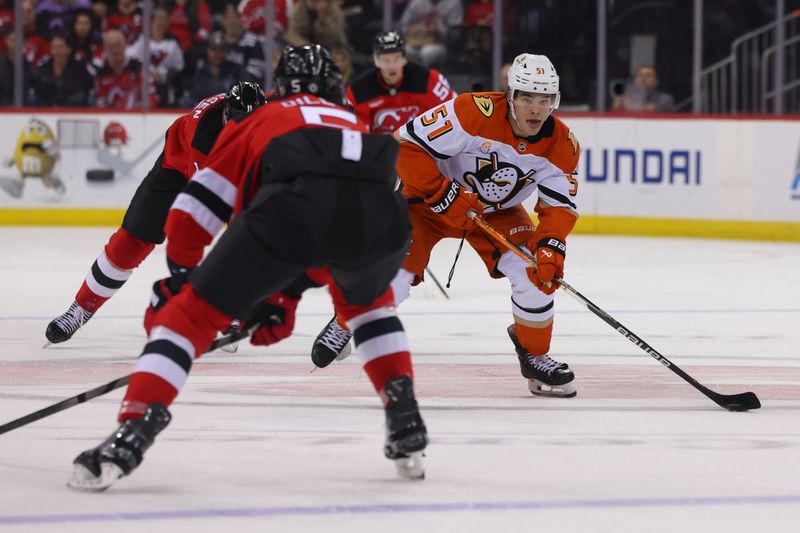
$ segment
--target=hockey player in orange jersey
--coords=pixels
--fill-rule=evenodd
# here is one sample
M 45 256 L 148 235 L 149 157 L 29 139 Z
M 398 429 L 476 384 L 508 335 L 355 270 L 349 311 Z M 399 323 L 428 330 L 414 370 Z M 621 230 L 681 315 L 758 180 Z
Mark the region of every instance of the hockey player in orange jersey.
M 566 364 L 557 362 L 549 356 L 554 314 L 555 278 L 563 276 L 567 237 L 577 221 L 577 181 L 575 177 L 579 156 L 579 144 L 567 126 L 552 114 L 560 101 L 559 80 L 555 68 L 545 55 L 522 54 L 516 57 L 508 72 L 508 92 L 466 93 L 425 112 L 399 129 L 394 135 L 402 142 L 397 168 L 408 203 L 413 229 L 409 254 L 392 284 L 397 305 L 408 297 L 411 286 L 421 281 L 433 247 L 443 238 L 464 238 L 482 258 L 493 278 L 507 277 L 510 283 L 513 324 L 507 329 L 519 358 L 522 375 L 529 380 L 529 389 L 535 395 L 565 397 L 575 396 L 574 375 Z M 482 213 L 486 221 L 513 242 L 527 247 L 537 257 L 538 267 L 534 269 L 489 238 L 467 215 L 471 208 Z M 530 196 L 534 196 L 539 225 L 534 224 L 521 202 Z

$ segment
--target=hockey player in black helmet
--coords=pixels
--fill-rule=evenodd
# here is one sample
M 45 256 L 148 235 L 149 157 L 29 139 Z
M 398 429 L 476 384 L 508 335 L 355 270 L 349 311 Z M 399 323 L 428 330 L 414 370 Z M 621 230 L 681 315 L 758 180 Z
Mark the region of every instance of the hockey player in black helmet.
M 299 47 L 288 46 L 283 50 L 275 71 L 275 83 L 278 94 L 282 97 L 293 94 L 302 93 L 307 93 L 316 95 L 338 105 L 342 105 L 344 101 L 343 75 L 326 49 L 318 44 Z
M 385 457 L 393 461 L 402 477 L 423 478 L 422 453 L 427 444 L 427 433 L 414 396 L 411 357 L 403 326 L 396 315 L 390 282 L 405 258 L 410 236 L 406 202 L 395 189 L 395 161 L 399 145 L 389 136 L 367 134 L 367 126 L 341 104 L 341 76 L 326 51 L 318 46 L 285 49 L 275 73 L 279 97 L 243 120 L 229 123 L 194 181 L 209 185 L 201 191 L 187 189 L 170 212 L 169 226 L 179 204 L 182 215 L 174 220 L 187 226 L 186 241 L 175 243 L 197 261 L 225 222 L 230 221 L 227 230 L 193 273 L 183 290 L 157 313 L 148 341 L 132 375 L 117 418 L 121 424 L 103 443 L 78 455 L 69 486 L 79 490 L 103 490 L 138 467 L 144 454 L 171 419 L 168 409 L 185 383 L 194 360 L 207 350 L 216 332 L 235 319 L 245 320 L 265 309 L 250 342 L 267 345 L 291 334 L 298 302 L 305 287 L 328 285 L 337 313 L 354 332 L 364 370 L 383 403 L 386 423 Z
M 265 96 L 259 84 L 252 82 L 244 82 L 240 81 L 233 85 L 228 91 L 225 96 L 224 105 L 224 115 L 226 120 L 234 120 L 248 114 L 265 103 Z
M 166 236 L 164 226 L 170 206 L 197 168 L 201 167 L 214 144 L 226 121 L 252 111 L 264 103 L 263 91 L 257 83 L 239 82 L 232 87 L 227 94 L 221 93 L 200 101 L 193 110 L 176 119 L 167 131 L 163 151 L 136 191 L 125 214 L 121 227 L 112 236 L 88 272 L 70 308 L 48 324 L 45 334 L 48 344 L 66 342 L 109 299 L 122 287 L 134 270 Z M 176 291 L 189 274 L 179 263 L 168 262 L 170 271 L 175 278 L 170 281 Z

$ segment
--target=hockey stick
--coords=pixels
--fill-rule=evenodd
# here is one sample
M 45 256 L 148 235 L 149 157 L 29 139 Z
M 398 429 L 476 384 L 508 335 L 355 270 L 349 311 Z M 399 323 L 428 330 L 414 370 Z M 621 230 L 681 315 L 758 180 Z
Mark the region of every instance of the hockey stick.
M 71 397 L 50 406 L 9 422 L 0 426 L 0 435 L 38 420 L 88 401 L 129 384 L 130 374 Z M 220 338 L 214 341 L 206 352 L 207 353 L 249 337 L 261 324 L 256 324 L 247 330 L 237 332 Z
M 430 269 L 431 268 L 425 267 L 425 271 L 430 278 L 435 284 L 439 290 L 446 299 L 449 299 L 449 296 L 436 277 Z
M 703 394 L 722 407 L 730 411 L 746 411 L 759 408 L 761 404 L 757 396 L 752 392 L 747 392 L 730 395 L 721 394 L 713 391 L 701 384 L 631 331 L 563 280 L 557 278 L 553 281 L 558 282 L 563 290 L 646 353 L 679 376 Z M 527 250 L 513 243 L 492 227 L 476 212 L 472 210 L 468 214 L 472 220 L 488 234 L 508 249 L 513 252 L 532 266 L 536 265 L 535 257 Z

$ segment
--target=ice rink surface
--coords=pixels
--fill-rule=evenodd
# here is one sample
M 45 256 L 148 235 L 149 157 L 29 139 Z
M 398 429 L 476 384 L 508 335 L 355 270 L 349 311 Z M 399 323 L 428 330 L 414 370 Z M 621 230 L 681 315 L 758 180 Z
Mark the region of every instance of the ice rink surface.
M 300 304 L 295 337 L 267 349 L 243 343 L 236 354 L 215 352 L 196 362 L 186 387 L 172 408 L 173 422 L 158 438 L 138 470 L 102 494 L 76 493 L 65 487 L 74 457 L 112 433 L 122 389 L 0 436 L 0 531 L 82 532 L 167 531 L 386 532 L 727 532 L 798 531 L 800 510 L 800 245 L 779 243 L 574 236 L 569 241 L 566 280 L 707 387 L 727 394 L 753 390 L 764 404 L 761 410 L 736 414 L 720 408 L 563 293 L 557 297 L 553 358 L 569 363 L 577 375 L 577 398 L 546 399 L 530 396 L 504 328 L 511 322 L 508 282 L 490 280 L 476 255 L 465 247 L 446 301 L 430 282 L 416 288 L 400 310 L 413 350 L 417 393 L 430 434 L 426 481 L 400 480 L 382 453 L 383 417 L 378 398 L 354 357 L 313 373 L 308 353 L 313 337 L 331 316 L 327 292 L 311 290 Z M 70 342 L 43 349 L 45 324 L 66 309 L 112 229 L 0 228 L 0 425 L 128 373 L 146 340 L 140 322 L 153 280 L 167 275 L 160 247 L 121 290 Z M 431 268 L 444 283 L 458 241 L 436 248 Z

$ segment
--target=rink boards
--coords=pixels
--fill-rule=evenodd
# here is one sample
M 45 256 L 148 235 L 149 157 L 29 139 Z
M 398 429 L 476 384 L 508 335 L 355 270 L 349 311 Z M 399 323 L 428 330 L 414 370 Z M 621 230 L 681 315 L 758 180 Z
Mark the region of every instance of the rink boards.
M 622 116 L 581 114 L 562 116 L 581 143 L 582 155 L 578 170 L 578 207 L 582 215 L 576 233 L 658 235 L 800 241 L 800 120 L 754 117 Z M 67 112 L 35 114 L 51 128 L 59 153 L 53 171 L 64 183 L 67 191 L 61 196 L 43 187 L 39 179 L 26 179 L 24 189 L 15 197 L 11 183 L 18 180 L 22 163 L 15 152 L 20 136 L 33 118 L 31 110 L 4 112 L 4 127 L 0 133 L 0 156 L 11 165 L 0 168 L 0 225 L 117 225 L 136 188 L 162 150 L 164 132 L 178 113 L 132 113 Z M 110 181 L 88 181 L 86 171 L 98 169 L 114 171 Z

